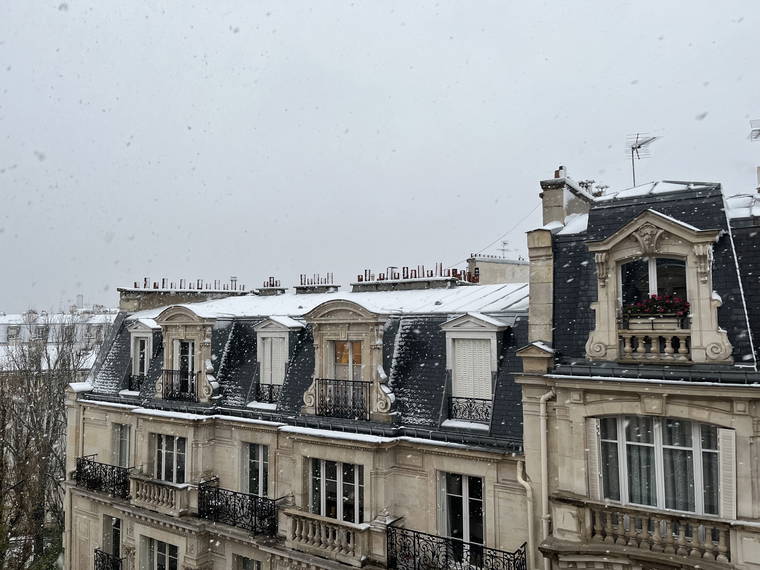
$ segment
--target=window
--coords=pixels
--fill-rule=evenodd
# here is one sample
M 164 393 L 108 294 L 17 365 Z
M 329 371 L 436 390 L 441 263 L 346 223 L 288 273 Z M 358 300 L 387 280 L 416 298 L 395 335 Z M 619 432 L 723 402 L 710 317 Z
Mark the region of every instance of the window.
M 632 504 L 700 514 L 720 515 L 719 477 L 721 472 L 718 441 L 720 432 L 734 432 L 710 425 L 672 418 L 657 418 L 645 416 L 602 417 L 599 421 L 600 460 L 602 482 L 602 496 L 606 499 Z
M 169 544 L 148 537 L 147 542 L 147 547 L 146 564 L 147 570 L 178 570 L 178 547 L 174 545 Z
M 446 536 L 466 542 L 472 542 L 478 544 L 484 544 L 483 495 L 483 479 L 479 477 L 449 473 L 442 474 L 443 491 L 445 498 L 442 504 L 444 512 L 443 521 L 443 531 Z
M 150 339 L 147 337 L 135 337 L 133 345 L 133 374 L 138 375 L 146 375 L 148 370 L 150 359 Z
M 8 326 L 7 331 L 7 341 L 9 342 L 18 341 L 20 334 L 20 327 L 16 326 Z
M 453 342 L 454 357 L 453 361 L 452 390 L 452 396 L 456 398 L 483 399 L 492 399 L 491 341 L 487 339 L 463 339 L 455 338 Z
M 35 327 L 35 338 L 38 340 L 47 340 L 49 333 L 49 327 L 44 325 Z
M 185 483 L 185 467 L 186 439 L 182 437 L 172 436 L 160 434 L 154 434 L 155 447 L 154 472 L 155 479 L 176 483 Z
M 234 555 L 233 560 L 233 566 L 234 570 L 261 570 L 261 562 L 256 560 L 237 555 Z
M 104 525 L 103 550 L 117 559 L 121 558 L 121 519 L 105 515 L 104 518 Z
M 284 382 L 287 360 L 287 339 L 283 336 L 266 336 L 261 339 L 260 372 L 260 382 L 267 384 L 276 384 L 280 385 Z
M 635 303 L 653 295 L 669 295 L 687 299 L 686 282 L 686 268 L 685 261 L 676 259 L 656 258 L 642 258 L 625 263 L 621 265 L 621 298 L 624 305 Z
M 126 424 L 113 423 L 113 436 L 112 459 L 112 464 L 122 467 L 130 467 L 130 440 L 131 426 Z
M 359 341 L 333 341 L 334 354 L 333 367 L 335 379 L 342 380 L 353 380 L 358 381 L 362 380 L 362 343 Z
M 248 444 L 246 449 L 247 455 L 247 492 L 262 497 L 266 497 L 268 493 L 268 446 L 259 444 Z
M 349 522 L 358 523 L 363 522 L 363 466 L 319 459 L 311 459 L 311 472 L 310 499 L 311 512 L 327 517 Z

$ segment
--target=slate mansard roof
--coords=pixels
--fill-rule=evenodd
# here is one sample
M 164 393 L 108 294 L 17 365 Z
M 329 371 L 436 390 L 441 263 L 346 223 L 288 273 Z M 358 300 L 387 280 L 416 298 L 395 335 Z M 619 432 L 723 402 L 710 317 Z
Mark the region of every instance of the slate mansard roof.
M 760 195 L 725 198 L 719 184 L 695 182 L 664 182 L 654 183 L 590 199 L 589 213 L 569 215 L 564 227 L 553 228 L 554 278 L 554 344 L 560 369 L 568 370 L 571 364 L 585 365 L 585 344 L 594 325 L 594 314 L 589 305 L 597 299 L 596 269 L 593 254 L 588 251 L 587 242 L 602 240 L 612 235 L 643 212 L 652 210 L 700 230 L 720 230 L 721 234 L 715 243 L 712 267 L 713 288 L 723 301 L 718 310 L 719 326 L 726 330 L 734 348 L 733 356 L 736 366 L 723 368 L 753 367 L 760 358 L 758 343 L 760 333 Z M 682 374 L 704 380 L 716 374 L 716 366 L 713 371 L 681 370 Z M 627 365 L 619 372 L 636 376 L 644 373 Z
M 445 289 L 297 294 L 293 293 L 271 296 L 248 295 L 182 305 L 202 318 L 214 320 L 211 340 L 214 375 L 221 388 L 221 398 L 211 405 L 153 399 L 153 388 L 162 368 L 163 350 L 161 332 L 154 320 L 166 307 L 124 315 L 111 343 L 104 347 L 101 366 L 92 377 L 93 391 L 85 398 L 135 400 L 144 405 L 211 413 L 213 409 L 236 410 L 240 414 L 311 426 L 350 430 L 358 427 L 378 433 L 420 436 L 457 439 L 440 424 L 445 420 L 444 393 L 446 382 L 446 342 L 441 325 L 454 317 L 474 313 L 486 321 L 510 325 L 497 335 L 499 353 L 492 418 L 490 430 L 459 434 L 463 439 L 500 440 L 503 447 L 517 452 L 522 446 L 522 404 L 520 387 L 514 381 L 513 374 L 523 369 L 515 350 L 527 342 L 528 284 L 462 286 Z M 304 393 L 310 386 L 314 372 L 314 349 L 313 326 L 302 318 L 322 303 L 346 299 L 385 318 L 382 352 L 383 368 L 395 398 L 396 423 L 392 425 L 300 415 Z M 276 410 L 248 408 L 257 359 L 256 325 L 272 317 L 291 326 L 289 334 L 289 359 L 280 399 Z M 130 326 L 137 322 L 153 329 L 153 352 L 148 379 L 139 396 L 123 392 L 130 369 Z

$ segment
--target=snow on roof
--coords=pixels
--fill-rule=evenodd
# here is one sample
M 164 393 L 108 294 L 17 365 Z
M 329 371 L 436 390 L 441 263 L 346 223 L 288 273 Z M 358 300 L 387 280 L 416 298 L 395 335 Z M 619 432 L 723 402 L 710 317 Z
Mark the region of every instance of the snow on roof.
M 381 314 L 444 314 L 474 312 L 483 313 L 506 312 L 526 312 L 528 307 L 528 283 L 513 283 L 506 284 L 462 286 L 445 289 L 407 290 L 401 291 L 343 292 L 339 291 L 301 295 L 290 292 L 274 296 L 246 295 L 196 303 L 180 304 L 202 318 L 248 317 L 273 315 L 295 317 L 304 315 L 327 301 L 344 300 L 353 302 L 374 313 Z M 133 314 L 129 319 L 154 318 L 167 307 L 160 307 Z
M 474 318 L 495 326 L 499 327 L 510 326 L 512 322 L 508 323 L 503 321 L 486 315 L 478 312 L 468 312 L 465 314 Z M 458 315 L 448 320 L 443 324 L 448 324 L 461 318 L 465 315 Z
M 662 180 L 664 181 L 649 182 L 632 187 L 617 191 L 612 191 L 608 190 L 603 194 L 594 198 L 596 202 L 617 199 L 622 199 L 655 194 L 660 194 L 678 191 L 715 188 L 719 185 L 716 183 Z
M 726 213 L 728 217 L 733 219 L 737 218 L 760 217 L 760 194 L 741 194 L 728 197 L 725 200 Z
M 587 213 L 584 214 L 576 213 L 575 214 L 571 214 L 566 217 L 564 227 L 556 234 L 562 235 L 582 233 L 587 230 L 589 214 Z
M 286 327 L 291 328 L 303 328 L 305 324 L 292 318 L 287 316 L 277 315 L 273 315 L 268 317 L 273 321 Z
M 656 210 L 650 208 L 648 211 L 658 216 L 668 220 L 681 226 L 687 229 L 698 232 L 702 230 L 692 225 L 662 213 Z

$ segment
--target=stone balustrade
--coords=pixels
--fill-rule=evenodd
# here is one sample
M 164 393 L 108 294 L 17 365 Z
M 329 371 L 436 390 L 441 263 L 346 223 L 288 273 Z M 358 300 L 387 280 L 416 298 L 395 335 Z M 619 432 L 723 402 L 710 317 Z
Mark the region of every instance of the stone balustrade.
M 188 513 L 191 509 L 191 484 L 179 484 L 147 478 L 142 476 L 131 476 L 131 491 L 132 503 L 136 506 L 174 516 L 180 516 Z
M 620 345 L 619 350 L 620 360 L 631 362 L 646 362 L 686 364 L 691 362 L 690 348 L 691 340 L 690 329 L 684 327 L 683 319 L 674 317 L 630 317 L 619 321 L 618 332 Z
M 370 556 L 370 524 L 366 523 L 358 524 L 342 521 L 294 509 L 286 509 L 284 513 L 288 521 L 288 525 L 286 537 L 286 547 L 357 567 L 363 566 Z
M 579 541 L 586 544 L 583 551 L 590 553 L 597 550 L 613 554 L 618 547 L 626 552 L 637 551 L 642 558 L 654 562 L 659 558 L 667 559 L 680 558 L 681 567 L 715 568 L 731 562 L 730 536 L 731 528 L 729 523 L 712 516 L 666 511 L 652 508 L 624 506 L 588 500 L 576 497 L 554 496 L 552 500 L 556 516 L 561 516 L 569 509 L 577 512 L 572 517 L 579 521 L 579 526 L 571 533 L 568 528 L 555 528 L 554 533 L 555 537 L 573 542 Z

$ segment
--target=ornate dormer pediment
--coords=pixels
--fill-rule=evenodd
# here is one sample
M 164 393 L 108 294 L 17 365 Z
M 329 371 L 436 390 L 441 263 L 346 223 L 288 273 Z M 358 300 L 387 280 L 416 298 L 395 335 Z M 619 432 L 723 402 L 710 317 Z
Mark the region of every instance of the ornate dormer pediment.
M 381 316 L 352 301 L 344 300 L 333 300 L 320 304 L 304 316 L 306 322 L 328 322 L 335 323 L 344 322 L 348 323 L 355 322 L 369 322 L 381 320 Z
M 256 332 L 286 332 L 303 328 L 305 326 L 302 322 L 287 316 L 271 316 L 253 327 Z

